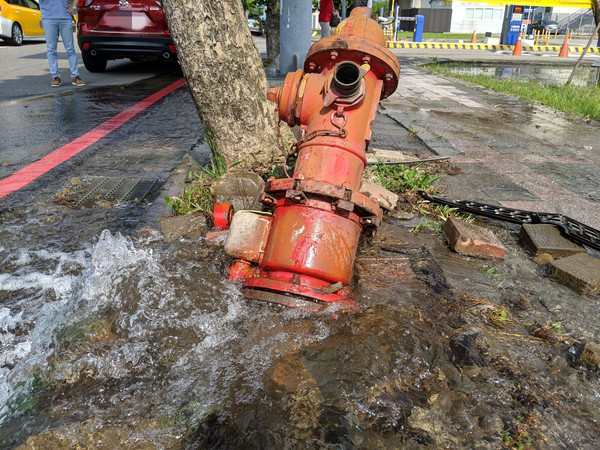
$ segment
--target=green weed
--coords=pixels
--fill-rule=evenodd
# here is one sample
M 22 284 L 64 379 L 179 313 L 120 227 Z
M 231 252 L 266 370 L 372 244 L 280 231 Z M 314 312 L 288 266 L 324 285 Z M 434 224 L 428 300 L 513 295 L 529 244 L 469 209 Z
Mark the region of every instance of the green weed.
M 506 310 L 502 308 L 496 308 L 487 314 L 487 317 L 490 323 L 498 328 L 505 328 L 509 320 L 508 315 Z
M 23 382 L 18 383 L 18 387 L 27 387 L 26 391 L 18 395 L 16 399 L 10 403 L 10 408 L 14 411 L 24 412 L 29 411 L 36 406 L 40 397 L 44 391 L 53 387 L 57 384 L 56 380 L 51 380 L 47 373 L 42 372 L 41 368 L 36 368 L 32 374 L 32 378 L 28 386 L 27 383 Z
M 387 189 L 394 192 L 401 193 L 408 191 L 424 190 L 432 193 L 436 193 L 436 188 L 433 183 L 443 177 L 440 175 L 435 175 L 428 173 L 417 167 L 406 167 L 402 165 L 394 165 L 378 164 L 368 169 L 367 176 L 371 176 L 375 182 Z
M 203 408 L 201 403 L 197 402 L 191 402 L 186 405 L 178 410 L 173 416 L 166 417 L 162 416 L 158 418 L 158 422 L 161 426 L 166 427 L 176 427 L 181 428 L 187 426 L 192 420 Z M 212 413 L 212 410 L 209 410 L 208 412 L 202 415 L 205 417 Z
M 414 137 L 418 135 L 418 131 L 414 129 L 410 126 L 409 125 L 406 129 L 409 135 Z
M 417 233 L 421 232 L 425 228 L 427 228 L 437 233 L 442 231 L 442 227 L 441 223 L 435 220 L 432 220 L 428 219 L 418 224 L 411 230 L 413 233 Z
M 186 215 L 201 212 L 208 214 L 212 213 L 214 202 L 214 197 L 210 189 L 210 184 L 222 176 L 231 169 L 242 162 L 238 161 L 228 166 L 217 146 L 213 138 L 207 133 L 207 141 L 212 154 L 210 162 L 207 166 L 199 168 L 198 172 L 190 171 L 188 175 L 188 182 L 179 196 L 165 197 L 165 201 L 175 215 Z
M 199 180 L 192 183 L 189 187 L 185 187 L 179 197 L 165 197 L 165 201 L 175 215 L 185 215 L 192 214 L 196 212 L 202 212 L 210 214 L 212 211 L 214 199 L 209 187 L 205 185 L 203 181 Z
M 503 432 L 501 436 L 502 442 L 505 446 L 512 449 L 523 450 L 527 448 L 545 448 L 548 443 L 548 439 L 539 429 L 536 414 L 532 412 L 527 414 L 518 414 L 515 420 L 506 422 L 507 431 Z
M 500 272 L 496 267 L 488 265 L 489 264 L 484 264 L 481 268 L 480 270 L 485 274 L 488 279 L 496 283 L 502 281 L 502 276 Z

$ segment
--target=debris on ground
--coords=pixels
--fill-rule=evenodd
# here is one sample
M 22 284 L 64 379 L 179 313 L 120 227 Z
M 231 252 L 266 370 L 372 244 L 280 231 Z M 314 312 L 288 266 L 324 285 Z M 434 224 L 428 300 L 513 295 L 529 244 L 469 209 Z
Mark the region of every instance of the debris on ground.
M 506 249 L 504 246 L 491 230 L 461 220 L 454 217 L 449 217 L 442 228 L 451 248 L 458 253 L 473 256 L 501 259 L 506 255 Z

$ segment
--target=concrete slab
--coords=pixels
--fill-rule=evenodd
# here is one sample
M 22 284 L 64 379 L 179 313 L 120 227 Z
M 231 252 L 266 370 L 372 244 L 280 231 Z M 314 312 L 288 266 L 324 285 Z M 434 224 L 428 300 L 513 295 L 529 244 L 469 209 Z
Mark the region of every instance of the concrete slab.
M 556 226 L 547 224 L 524 224 L 521 229 L 519 236 L 521 243 L 535 256 L 545 253 L 550 255 L 556 259 L 573 255 L 579 253 L 586 253 L 585 249 L 562 236 L 561 232 Z
M 257 209 L 258 206 L 255 201 L 264 181 L 258 174 L 252 172 L 238 171 L 233 171 L 227 173 L 216 182 L 214 186 L 214 194 L 216 202 L 229 203 L 233 205 L 235 211 L 244 210 Z
M 384 188 L 378 184 L 372 181 L 363 178 L 359 191 L 361 193 L 369 197 L 369 198 L 376 199 L 381 207 L 388 210 L 393 210 L 396 205 L 400 196 Z
M 161 218 L 159 222 L 161 232 L 168 243 L 181 238 L 188 238 L 194 240 L 196 240 L 202 237 L 207 228 L 207 218 L 202 214 L 196 214 L 192 215 L 169 216 Z
M 596 258 L 591 257 L 586 254 L 577 254 L 571 256 L 559 259 L 550 264 L 548 270 L 548 275 L 561 283 L 570 287 L 580 294 L 596 294 L 600 293 L 600 260 Z

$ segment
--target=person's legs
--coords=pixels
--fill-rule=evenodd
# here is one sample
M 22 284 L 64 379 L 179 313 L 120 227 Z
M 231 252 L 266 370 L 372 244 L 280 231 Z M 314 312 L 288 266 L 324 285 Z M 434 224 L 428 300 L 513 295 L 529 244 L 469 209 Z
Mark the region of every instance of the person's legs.
M 58 34 L 58 21 L 54 19 L 43 19 L 43 26 L 47 47 L 47 56 L 51 77 L 59 77 L 58 66 L 57 48 Z
M 319 23 L 321 27 L 321 38 L 329 37 L 330 35 L 330 26 L 329 22 L 319 22 Z
M 68 58 L 70 69 L 71 74 L 71 78 L 78 77 L 79 75 L 77 54 L 74 45 L 73 31 L 72 27 L 72 23 L 70 19 L 61 19 L 59 22 L 60 33 Z

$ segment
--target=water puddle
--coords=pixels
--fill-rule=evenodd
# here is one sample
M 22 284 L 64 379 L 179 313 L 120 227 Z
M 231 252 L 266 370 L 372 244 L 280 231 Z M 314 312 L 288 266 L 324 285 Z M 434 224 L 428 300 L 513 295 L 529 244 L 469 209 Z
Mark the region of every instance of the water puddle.
M 514 65 L 504 65 L 495 63 L 494 65 L 482 64 L 476 64 L 462 65 L 448 64 L 447 66 L 452 72 L 463 75 L 479 75 L 491 77 L 496 79 L 521 80 L 533 80 L 544 83 L 564 85 L 569 78 L 573 70 L 572 66 L 540 65 L 528 65 L 524 64 Z M 572 82 L 573 85 L 593 87 L 597 85 L 598 75 L 598 69 L 590 66 L 581 66 L 576 72 Z

